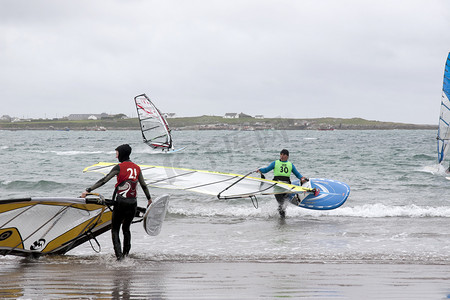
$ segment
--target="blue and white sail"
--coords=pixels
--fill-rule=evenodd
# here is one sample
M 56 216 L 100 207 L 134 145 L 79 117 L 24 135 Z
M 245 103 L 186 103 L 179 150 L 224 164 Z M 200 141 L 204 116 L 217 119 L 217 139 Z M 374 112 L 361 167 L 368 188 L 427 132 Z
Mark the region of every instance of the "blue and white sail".
M 449 149 L 450 131 L 450 100 L 449 102 L 450 94 L 450 52 L 446 61 L 443 82 L 443 87 L 441 103 L 440 111 L 439 124 L 437 139 L 438 163 L 442 165 L 447 153 Z

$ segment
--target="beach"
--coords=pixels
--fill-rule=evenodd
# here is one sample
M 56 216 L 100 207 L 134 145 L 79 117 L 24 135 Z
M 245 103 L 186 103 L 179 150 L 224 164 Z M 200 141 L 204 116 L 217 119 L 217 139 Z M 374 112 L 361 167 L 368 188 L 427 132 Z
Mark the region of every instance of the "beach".
M 316 262 L 294 263 L 249 261 L 221 262 L 176 262 L 143 260 L 133 256 L 119 263 L 110 255 L 106 257 L 86 257 L 80 258 L 73 256 L 46 258 L 38 260 L 24 259 L 2 260 L 0 297 L 7 299 L 61 299 L 65 298 L 78 299 L 275 299 L 279 298 L 302 299 L 445 299 L 450 297 L 449 276 L 449 267 L 445 265 L 402 264 L 385 262 Z

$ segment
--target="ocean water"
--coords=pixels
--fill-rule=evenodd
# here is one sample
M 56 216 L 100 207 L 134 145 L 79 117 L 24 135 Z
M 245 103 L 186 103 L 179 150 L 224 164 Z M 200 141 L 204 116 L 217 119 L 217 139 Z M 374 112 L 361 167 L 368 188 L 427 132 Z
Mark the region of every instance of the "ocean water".
M 167 293 L 154 295 L 144 291 L 148 298 L 183 298 L 194 284 L 198 291 L 208 289 L 201 278 L 211 280 L 210 293 L 190 293 L 194 298 L 222 295 L 219 282 L 227 281 L 226 276 L 239 276 L 252 282 L 231 298 L 259 298 L 265 295 L 311 298 L 351 298 L 358 286 L 369 287 L 375 292 L 379 287 L 368 284 L 370 277 L 399 298 L 407 294 L 410 298 L 425 299 L 415 291 L 433 291 L 430 295 L 446 298 L 450 290 L 450 283 L 446 286 L 450 269 L 450 199 L 448 195 L 450 182 L 436 164 L 436 132 L 428 130 L 337 131 L 174 131 L 175 147 L 187 147 L 182 151 L 171 154 L 154 153 L 142 143 L 140 131 L 1 131 L 0 158 L 2 169 L 0 176 L 1 199 L 35 196 L 77 196 L 101 177 L 98 173 L 82 173 L 84 168 L 100 161 L 116 162 L 114 148 L 123 143 L 129 143 L 133 149 L 131 157 L 135 163 L 179 167 L 244 174 L 266 165 L 279 157 L 279 151 L 283 148 L 290 150 L 290 159 L 304 176 L 334 179 L 348 184 L 352 190 L 344 206 L 330 211 L 317 211 L 288 206 L 285 220 L 279 218 L 275 199 L 270 196 L 258 197 L 259 208 L 255 209 L 250 200 L 219 200 L 211 196 L 175 190 L 150 189 L 153 197 L 168 193 L 171 197 L 169 210 L 160 235 L 155 237 L 147 236 L 140 224 L 133 225 L 131 259 L 114 267 L 106 267 L 114 258 L 109 233 L 100 236 L 101 252 L 97 254 L 87 242 L 60 258 L 44 258 L 39 261 L 24 262 L 20 257 L 0 257 L 3 266 L 2 281 L 16 273 L 19 263 L 22 278 L 28 278 L 37 268 L 51 273 L 51 266 L 71 265 L 94 266 L 88 273 L 101 266 L 107 270 L 104 280 L 109 281 L 111 269 L 129 272 L 144 264 L 154 271 L 148 276 L 170 278 L 176 287 L 162 284 Z M 331 274 L 344 276 L 343 282 L 334 281 L 335 292 L 323 291 L 322 286 L 312 279 L 332 281 Z M 113 193 L 113 181 L 97 190 L 107 197 Z M 34 289 L 30 292 L 22 286 L 19 297 L 42 295 Z M 140 298 L 142 290 L 126 289 L 131 297 Z M 266 284 L 274 279 L 286 284 L 270 287 Z M 301 278 L 308 287 L 292 289 Z M 408 292 L 392 284 L 392 280 L 410 288 Z M 185 281 L 174 275 L 177 269 L 183 274 Z M 145 198 L 140 190 L 140 204 L 145 207 Z M 423 271 L 413 277 L 417 266 Z M 207 270 L 210 263 L 217 273 Z M 295 266 L 307 273 L 291 270 Z M 100 282 L 98 293 L 103 296 Z

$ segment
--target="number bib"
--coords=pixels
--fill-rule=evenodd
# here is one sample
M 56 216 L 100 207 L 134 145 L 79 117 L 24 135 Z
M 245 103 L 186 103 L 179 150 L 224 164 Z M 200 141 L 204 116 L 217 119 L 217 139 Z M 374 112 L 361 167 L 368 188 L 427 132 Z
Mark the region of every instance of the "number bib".
M 275 177 L 280 176 L 286 177 L 290 177 L 292 170 L 292 163 L 288 161 L 284 162 L 283 162 L 279 160 L 275 161 L 275 166 L 273 172 Z
M 127 161 L 119 164 L 120 168 L 120 172 L 117 176 L 117 182 L 116 186 L 117 190 L 117 194 L 124 198 L 137 198 L 137 186 L 139 175 L 141 171 L 139 166 L 130 161 Z

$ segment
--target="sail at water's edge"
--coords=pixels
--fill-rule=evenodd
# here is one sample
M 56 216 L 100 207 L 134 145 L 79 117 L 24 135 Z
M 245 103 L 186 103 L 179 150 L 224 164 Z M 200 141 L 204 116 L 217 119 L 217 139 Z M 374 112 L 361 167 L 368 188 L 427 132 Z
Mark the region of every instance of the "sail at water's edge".
M 225 199 L 248 198 L 258 195 L 270 195 L 288 193 L 312 193 L 312 189 L 291 184 L 236 174 L 179 168 L 145 165 L 140 165 L 144 178 L 149 186 L 158 188 L 171 189 L 176 189 L 213 195 L 220 199 Z M 101 162 L 83 169 L 83 172 L 96 172 L 106 174 L 117 164 Z
M 45 254 L 63 254 L 77 246 L 111 229 L 112 212 L 102 205 L 88 204 L 85 198 L 46 197 L 35 198 L 11 199 L 0 199 L 0 255 L 35 256 Z
M 437 140 L 438 163 L 442 163 L 445 158 L 447 152 L 449 148 L 450 132 L 450 69 L 450 53 L 449 53 L 446 61 L 443 82 L 443 87 L 441 104 Z
M 170 132 L 167 122 L 162 114 L 145 94 L 141 94 L 134 98 L 135 102 L 141 129 L 142 134 L 144 142 L 153 149 L 157 149 L 165 151 L 173 150 L 172 139 Z

